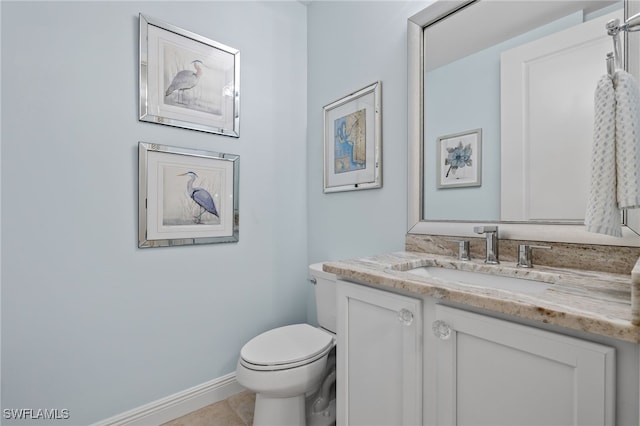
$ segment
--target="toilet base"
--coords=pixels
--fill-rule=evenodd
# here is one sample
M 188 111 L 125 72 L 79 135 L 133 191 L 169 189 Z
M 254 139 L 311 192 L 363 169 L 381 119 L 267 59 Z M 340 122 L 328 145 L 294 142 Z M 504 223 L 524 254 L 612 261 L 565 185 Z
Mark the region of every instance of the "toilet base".
M 286 398 L 270 398 L 258 393 L 256 395 L 253 426 L 296 426 L 305 425 L 306 421 L 305 416 L 305 399 L 304 395 L 297 396 Z
M 328 407 L 324 411 L 316 413 L 310 412 L 307 413 L 306 426 L 336 426 L 336 400 L 334 399 L 329 402 Z

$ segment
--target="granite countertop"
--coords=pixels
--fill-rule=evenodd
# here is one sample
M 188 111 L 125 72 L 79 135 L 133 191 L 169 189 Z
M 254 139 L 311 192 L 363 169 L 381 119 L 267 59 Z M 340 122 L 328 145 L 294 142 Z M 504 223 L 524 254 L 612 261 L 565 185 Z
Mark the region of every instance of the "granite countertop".
M 479 260 L 461 261 L 451 257 L 427 253 L 404 251 L 369 257 L 323 263 L 323 270 L 337 275 L 347 280 L 389 288 L 463 304 L 513 316 L 588 332 L 640 344 L 640 259 L 630 275 L 617 274 L 574 269 L 567 269 L 539 266 L 529 269 L 516 267 L 515 263 L 503 262 L 498 265 L 488 265 Z M 433 277 L 416 275 L 407 271 L 422 266 L 434 266 L 542 281 L 550 284 L 544 289 L 535 293 L 485 287 Z

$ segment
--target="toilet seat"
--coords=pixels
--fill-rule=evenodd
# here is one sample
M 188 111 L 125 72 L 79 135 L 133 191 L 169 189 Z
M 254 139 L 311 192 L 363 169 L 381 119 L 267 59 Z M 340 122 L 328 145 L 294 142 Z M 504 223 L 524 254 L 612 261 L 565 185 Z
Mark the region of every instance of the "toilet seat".
M 284 370 L 301 366 L 311 363 L 325 356 L 334 345 L 334 338 L 329 333 L 306 324 L 295 324 L 270 330 L 255 337 L 245 344 L 241 350 L 240 363 L 248 369 L 262 371 Z

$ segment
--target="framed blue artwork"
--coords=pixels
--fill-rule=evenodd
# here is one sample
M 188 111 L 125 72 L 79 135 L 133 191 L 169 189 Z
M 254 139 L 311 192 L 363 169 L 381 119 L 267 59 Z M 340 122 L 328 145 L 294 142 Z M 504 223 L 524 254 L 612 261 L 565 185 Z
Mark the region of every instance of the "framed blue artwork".
M 382 186 L 381 123 L 381 82 L 378 81 L 324 107 L 324 193 L 365 189 L 378 188 Z
M 437 141 L 437 187 L 441 189 L 446 188 L 481 186 L 482 182 L 482 128 L 439 137 Z

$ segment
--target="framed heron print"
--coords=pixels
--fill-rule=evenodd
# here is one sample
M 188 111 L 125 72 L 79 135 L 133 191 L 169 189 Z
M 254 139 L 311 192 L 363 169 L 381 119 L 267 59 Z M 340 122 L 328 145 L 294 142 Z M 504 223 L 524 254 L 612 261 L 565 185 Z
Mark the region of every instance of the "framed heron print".
M 239 238 L 239 201 L 238 197 L 239 179 L 239 156 L 236 155 L 139 142 L 139 231 L 138 246 L 142 248 L 232 242 L 237 242 Z
M 382 187 L 381 124 L 381 82 L 378 81 L 324 107 L 324 193 L 375 188 Z
M 142 14 L 139 14 L 140 61 L 139 78 L 140 99 L 139 104 L 139 120 L 213 133 L 239 138 L 239 94 L 240 54 L 238 50 Z

